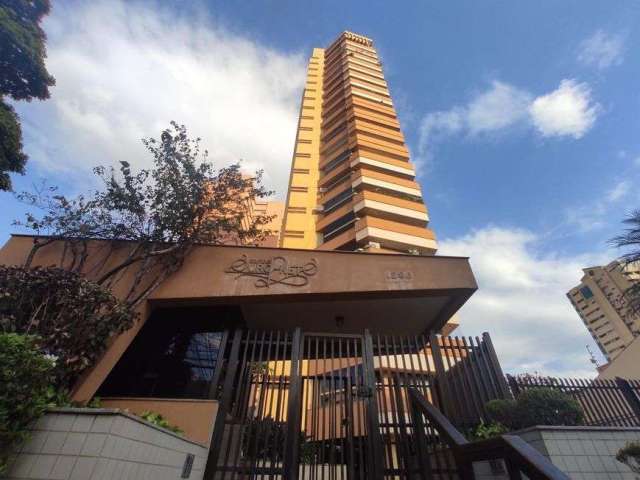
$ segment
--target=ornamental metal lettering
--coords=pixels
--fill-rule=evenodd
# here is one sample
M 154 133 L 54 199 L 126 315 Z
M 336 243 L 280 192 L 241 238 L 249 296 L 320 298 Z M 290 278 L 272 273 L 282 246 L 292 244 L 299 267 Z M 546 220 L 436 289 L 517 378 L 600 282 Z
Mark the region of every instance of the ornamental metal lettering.
M 224 272 L 227 273 L 236 274 L 236 279 L 244 277 L 255 277 L 256 279 L 254 286 L 258 288 L 267 288 L 275 284 L 299 287 L 306 286 L 309 282 L 309 278 L 315 275 L 319 269 L 316 260 L 312 259 L 303 265 L 290 265 L 285 257 L 279 256 L 268 259 L 251 259 L 246 255 L 242 255 L 239 259 L 235 260 Z

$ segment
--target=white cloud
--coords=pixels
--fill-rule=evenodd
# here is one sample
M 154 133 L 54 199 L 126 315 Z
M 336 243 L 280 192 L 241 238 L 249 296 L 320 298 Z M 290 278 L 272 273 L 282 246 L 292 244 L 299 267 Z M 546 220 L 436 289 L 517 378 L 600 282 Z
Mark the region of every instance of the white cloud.
M 536 372 L 549 375 L 594 376 L 595 372 L 590 363 L 585 345 L 590 345 L 593 351 L 597 349 L 586 329 L 565 295 L 568 290 L 578 284 L 582 274 L 582 268 L 607 262 L 613 255 L 602 254 L 575 256 L 539 253 L 541 238 L 528 230 L 512 229 L 489 226 L 458 238 L 441 240 L 439 254 L 470 256 L 470 261 L 480 288 L 460 311 L 461 333 L 476 335 L 486 330 L 490 333 L 504 369 L 509 373 Z
M 468 104 L 455 106 L 448 110 L 432 112 L 424 116 L 420 125 L 417 163 L 423 163 L 433 156 L 434 145 L 450 136 L 459 134 L 474 138 L 484 135 L 497 134 L 517 125 L 532 127 L 543 137 L 558 136 L 581 138 L 594 124 L 601 109 L 600 105 L 593 100 L 590 88 L 586 83 L 579 83 L 571 79 L 563 79 L 557 90 L 535 97 L 532 93 L 504 82 L 493 81 L 487 90 L 478 94 Z
M 536 98 L 530 106 L 530 112 L 533 123 L 539 132 L 544 136 L 571 136 L 577 139 L 582 137 L 594 124 L 601 107 L 593 102 L 590 87 L 585 83 L 578 83 L 573 80 L 563 80 L 558 89 L 548 94 Z
M 466 113 L 469 131 L 472 134 L 501 130 L 514 124 L 526 117 L 528 106 L 531 100 L 531 95 L 527 92 L 502 82 L 494 81 L 491 88 L 479 95 L 469 103 Z
M 624 180 L 619 182 L 607 193 L 606 197 L 607 201 L 611 203 L 616 202 L 620 200 L 630 193 L 631 189 L 631 182 L 627 180 Z
M 158 135 L 171 119 L 185 124 L 194 136 L 201 136 L 212 160 L 225 164 L 242 159 L 247 169 L 265 168 L 267 182 L 281 194 L 285 192 L 295 136 L 296 121 L 305 74 L 305 59 L 303 55 L 278 52 L 254 41 L 229 32 L 204 15 L 180 15 L 166 9 L 160 4 L 137 4 L 121 1 L 99 0 L 95 2 L 81 2 L 68 7 L 57 3 L 45 25 L 48 36 L 48 68 L 58 81 L 50 100 L 40 103 L 20 104 L 18 108 L 25 121 L 25 135 L 31 160 L 44 168 L 56 168 L 68 174 L 77 171 L 88 172 L 91 165 L 127 160 L 138 167 L 150 165 L 151 159 L 139 140 L 143 137 Z
M 577 229 L 579 232 L 584 233 L 596 230 L 605 227 L 609 218 L 614 210 L 619 211 L 619 203 L 633 193 L 632 186 L 632 182 L 628 180 L 621 180 L 616 183 L 607 190 L 599 194 L 594 201 L 565 209 L 565 215 L 566 223 L 569 227 Z
M 592 35 L 581 42 L 578 56 L 578 60 L 585 65 L 602 69 L 621 64 L 623 60 L 624 46 L 624 39 L 622 35 L 609 34 L 599 29 Z

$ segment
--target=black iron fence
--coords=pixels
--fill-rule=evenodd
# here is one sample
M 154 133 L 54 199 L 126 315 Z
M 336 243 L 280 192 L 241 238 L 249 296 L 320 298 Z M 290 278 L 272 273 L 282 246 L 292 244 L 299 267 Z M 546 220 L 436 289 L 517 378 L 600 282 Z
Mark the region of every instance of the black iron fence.
M 509 395 L 509 390 L 499 365 L 488 334 L 473 338 L 416 335 L 410 336 L 374 335 L 367 331 L 356 335 L 343 335 L 303 332 L 299 329 L 292 332 L 238 330 L 224 334 L 210 390 L 210 397 L 219 400 L 205 479 L 247 478 L 372 479 L 416 477 L 420 468 L 409 391 L 413 389 L 455 421 L 457 428 L 475 425 L 485 417 L 484 405 L 488 400 Z M 429 439 L 436 478 L 455 478 L 457 469 L 450 445 L 435 433 Z
M 613 380 L 596 380 L 544 377 L 518 376 L 507 375 L 508 384 L 514 396 L 530 388 L 548 388 L 562 391 L 576 400 L 581 406 L 584 412 L 584 421 L 586 425 L 594 426 L 640 427 L 640 380 L 627 380 L 620 378 Z

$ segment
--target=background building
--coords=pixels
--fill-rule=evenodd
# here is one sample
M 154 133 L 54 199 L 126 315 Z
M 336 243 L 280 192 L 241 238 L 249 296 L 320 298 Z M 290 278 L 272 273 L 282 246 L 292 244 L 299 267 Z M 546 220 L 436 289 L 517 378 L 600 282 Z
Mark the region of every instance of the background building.
M 633 269 L 625 268 L 617 260 L 605 266 L 597 266 L 583 269 L 584 274 L 580 284 L 569 291 L 567 296 L 571 302 L 608 361 L 617 357 L 640 333 L 640 317 L 629 313 L 622 295 L 631 285 L 633 281 L 637 281 L 640 277 L 640 272 L 637 268 Z
M 353 251 L 363 249 L 379 252 L 434 254 L 437 248 L 434 233 L 427 228 L 429 218 L 393 105 L 377 54 L 371 39 L 345 31 L 326 49 L 314 48 L 310 61 L 301 107 L 281 238 L 281 247 Z

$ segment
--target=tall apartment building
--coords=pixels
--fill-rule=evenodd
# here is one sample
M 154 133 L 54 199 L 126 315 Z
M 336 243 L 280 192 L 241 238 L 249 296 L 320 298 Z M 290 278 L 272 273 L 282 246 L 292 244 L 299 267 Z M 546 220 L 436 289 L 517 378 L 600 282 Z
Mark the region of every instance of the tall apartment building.
M 280 243 L 282 247 L 307 249 L 413 253 L 424 255 L 435 254 L 437 246 L 433 232 L 427 228 L 429 218 L 409 155 L 377 53 L 370 38 L 344 31 L 327 49 L 315 48 L 310 60 L 300 114 Z
M 571 302 L 608 361 L 612 360 L 622 352 L 640 333 L 640 317 L 629 312 L 622 294 L 630 287 L 632 282 L 640 280 L 640 272 L 636 269 L 626 268 L 616 260 L 605 266 L 597 266 L 583 269 L 584 274 L 580 284 L 569 291 L 567 296 Z

